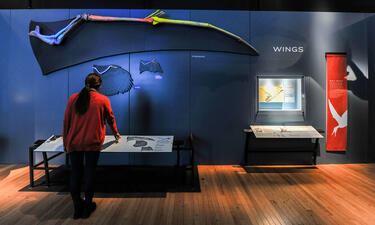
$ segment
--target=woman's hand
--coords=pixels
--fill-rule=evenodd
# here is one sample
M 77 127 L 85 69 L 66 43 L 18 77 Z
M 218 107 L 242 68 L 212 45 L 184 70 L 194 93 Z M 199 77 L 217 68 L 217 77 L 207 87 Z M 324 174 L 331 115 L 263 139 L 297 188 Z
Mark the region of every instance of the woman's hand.
M 114 136 L 117 142 L 118 144 L 121 138 L 120 134 L 118 133 L 117 132 Z

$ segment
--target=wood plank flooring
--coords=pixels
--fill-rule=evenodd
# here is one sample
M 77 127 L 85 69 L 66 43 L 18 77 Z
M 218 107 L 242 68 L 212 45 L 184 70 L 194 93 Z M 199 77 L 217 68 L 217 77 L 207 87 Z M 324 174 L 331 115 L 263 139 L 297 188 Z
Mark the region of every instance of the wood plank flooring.
M 73 206 L 69 195 L 50 192 L 19 192 L 19 190 L 28 184 L 28 167 L 21 165 L 0 165 L 0 225 L 35 224 L 130 224 L 169 225 L 218 224 L 228 225 L 235 224 L 335 224 L 375 224 L 375 164 L 349 164 L 345 165 L 319 165 L 315 167 L 293 166 L 247 167 L 246 171 L 238 166 L 198 166 L 201 188 L 201 192 L 195 193 L 167 193 L 166 198 L 95 198 L 98 207 L 89 219 L 72 220 Z M 43 171 L 35 171 L 35 178 L 43 177 Z

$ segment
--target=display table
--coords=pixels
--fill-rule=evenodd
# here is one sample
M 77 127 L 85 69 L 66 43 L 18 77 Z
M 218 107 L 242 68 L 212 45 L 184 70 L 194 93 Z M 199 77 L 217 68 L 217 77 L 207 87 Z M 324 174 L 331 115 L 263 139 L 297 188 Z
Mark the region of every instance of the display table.
M 123 136 L 118 143 L 115 139 L 113 135 L 106 135 L 103 145 L 101 153 L 145 153 L 143 152 L 165 153 L 177 151 L 177 166 L 180 167 L 180 151 L 190 151 L 190 163 L 192 172 L 192 178 L 194 181 L 194 159 L 193 136 L 191 133 L 189 139 L 189 143 L 187 146 L 184 140 L 174 140 L 174 136 L 147 136 L 137 135 Z M 64 150 L 62 137 L 53 135 L 46 140 L 39 140 L 35 142 L 33 146 L 29 147 L 29 160 L 30 182 L 30 186 L 34 187 L 34 170 L 44 170 L 45 172 L 46 182 L 48 186 L 50 182 L 49 171 L 55 169 L 55 167 L 49 167 L 49 161 L 58 156 L 65 153 Z M 42 153 L 43 159 L 40 163 L 34 164 L 34 153 Z M 66 158 L 66 164 L 69 164 L 68 154 L 65 154 Z M 55 153 L 51 156 L 47 158 L 47 153 Z
M 310 126 L 281 126 L 259 125 L 250 125 L 250 129 L 244 129 L 246 136 L 244 155 L 244 165 L 248 165 L 248 156 L 249 152 L 312 152 L 313 156 L 312 162 L 315 166 L 317 152 L 319 145 L 319 139 L 324 138 L 320 133 L 323 133 L 323 131 L 318 132 L 314 127 Z M 277 140 L 284 139 L 287 141 L 307 139 L 312 140 L 312 146 L 306 146 L 306 148 L 295 147 L 291 147 L 275 146 L 275 144 L 270 147 L 266 146 L 266 147 L 249 148 L 250 141 L 256 142 L 258 138 L 258 140 L 263 139 L 272 142 Z

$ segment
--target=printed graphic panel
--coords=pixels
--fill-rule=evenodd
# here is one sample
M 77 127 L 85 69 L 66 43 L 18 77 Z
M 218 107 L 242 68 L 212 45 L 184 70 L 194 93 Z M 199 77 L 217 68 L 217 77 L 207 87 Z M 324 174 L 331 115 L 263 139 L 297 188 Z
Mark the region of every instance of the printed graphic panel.
M 347 76 L 346 67 L 347 63 L 346 58 L 346 54 L 326 53 L 327 69 L 327 136 L 326 151 L 346 151 L 347 138 L 348 112 L 347 87 Z

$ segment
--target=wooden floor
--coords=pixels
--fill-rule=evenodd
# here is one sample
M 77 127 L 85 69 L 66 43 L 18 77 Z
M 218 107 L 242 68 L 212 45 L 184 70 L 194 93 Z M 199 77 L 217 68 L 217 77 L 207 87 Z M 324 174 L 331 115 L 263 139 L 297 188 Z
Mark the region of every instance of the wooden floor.
M 28 167 L 19 165 L 0 165 L 0 225 L 28 224 L 127 224 L 131 225 L 140 224 L 174 225 L 183 224 L 221 224 L 225 225 L 236 224 L 335 224 L 343 225 L 352 224 L 375 224 L 375 164 L 352 164 L 348 165 L 320 165 L 315 168 L 281 167 L 247 167 L 248 174 L 243 168 L 236 166 L 199 166 L 201 193 L 167 193 L 166 198 L 95 198 L 98 208 L 89 219 L 72 220 L 73 206 L 69 195 L 63 194 L 40 192 L 19 192 L 19 190 L 28 184 Z M 42 171 L 36 171 L 36 179 L 42 175 Z

